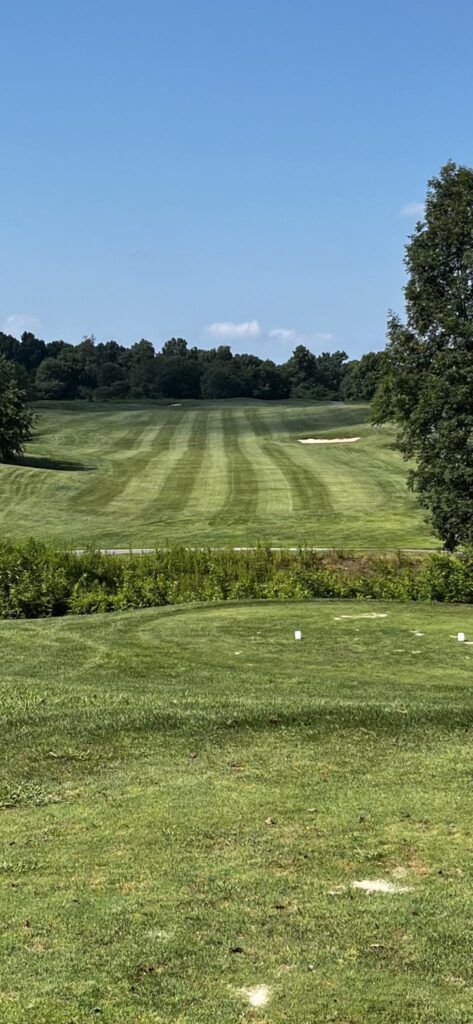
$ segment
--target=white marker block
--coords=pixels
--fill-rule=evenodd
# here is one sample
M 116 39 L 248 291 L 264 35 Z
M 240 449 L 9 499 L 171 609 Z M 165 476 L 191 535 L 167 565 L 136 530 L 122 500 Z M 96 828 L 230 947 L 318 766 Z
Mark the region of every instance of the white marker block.
M 302 638 L 302 632 L 299 630 L 295 630 L 294 636 L 296 640 L 301 640 Z
M 460 642 L 465 642 L 466 638 L 466 636 L 464 632 L 458 632 L 457 635 L 457 640 Z

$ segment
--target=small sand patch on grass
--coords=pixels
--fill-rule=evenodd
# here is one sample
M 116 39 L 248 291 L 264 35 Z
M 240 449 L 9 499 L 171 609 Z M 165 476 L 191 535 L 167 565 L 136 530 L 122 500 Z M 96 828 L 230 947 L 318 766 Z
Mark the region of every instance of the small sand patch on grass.
M 252 1007 L 257 1008 L 265 1005 L 268 1003 L 270 994 L 268 986 L 264 985 L 258 985 L 246 988 L 239 989 L 240 994 L 244 996 Z
M 412 891 L 412 887 L 404 885 L 400 885 L 381 879 L 376 879 L 372 880 L 367 880 L 353 881 L 351 887 L 365 892 L 368 894 L 380 893 L 385 894 L 395 894 L 404 893 Z
M 383 619 L 387 617 L 387 613 L 380 613 L 370 612 L 368 613 L 364 613 L 349 615 L 347 614 L 339 616 L 334 617 L 334 621 L 350 620 L 357 619 Z
M 352 443 L 360 440 L 361 439 L 358 435 L 354 437 L 338 438 L 313 438 L 299 439 L 299 443 L 306 444 L 337 444 Z

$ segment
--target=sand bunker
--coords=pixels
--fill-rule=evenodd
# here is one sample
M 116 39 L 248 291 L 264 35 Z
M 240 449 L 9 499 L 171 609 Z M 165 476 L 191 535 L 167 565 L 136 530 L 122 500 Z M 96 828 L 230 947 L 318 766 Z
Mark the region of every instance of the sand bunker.
M 363 891 L 369 894 L 378 893 L 389 894 L 404 893 L 412 891 L 411 887 L 407 886 L 401 886 L 391 882 L 381 879 L 377 879 L 373 880 L 352 881 L 352 887 Z
M 333 438 L 313 438 L 299 439 L 299 443 L 306 444 L 335 444 L 352 443 L 360 440 L 360 437 L 356 436 L 357 437 Z
M 258 1007 L 266 1005 L 269 999 L 269 988 L 265 985 L 259 985 L 247 988 L 241 988 L 239 991 L 248 1001 L 252 1007 Z
M 383 619 L 387 617 L 387 613 L 380 613 L 370 612 L 368 613 L 362 613 L 350 615 L 346 614 L 340 616 L 334 617 L 334 621 L 350 620 L 365 619 Z

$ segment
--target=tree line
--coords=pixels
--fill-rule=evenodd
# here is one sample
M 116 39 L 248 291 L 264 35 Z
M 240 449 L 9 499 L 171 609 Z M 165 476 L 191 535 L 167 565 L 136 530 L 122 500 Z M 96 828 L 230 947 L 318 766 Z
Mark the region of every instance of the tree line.
M 313 353 L 303 345 L 297 346 L 289 360 L 281 364 L 249 354 L 234 354 L 226 344 L 212 349 L 191 348 L 184 338 L 170 338 L 157 353 L 150 341 L 143 339 L 127 348 L 113 340 L 98 344 L 93 337 L 86 337 L 78 344 L 74 345 L 61 340 L 46 342 L 30 332 L 23 333 L 21 340 L 0 331 L 0 355 L 14 366 L 18 382 L 30 400 L 67 400 L 80 399 L 113 400 L 130 398 L 209 399 L 244 398 L 267 399 L 304 398 L 326 400 L 371 400 L 376 389 L 383 361 L 383 353 L 373 352 L 351 362 L 344 351 Z

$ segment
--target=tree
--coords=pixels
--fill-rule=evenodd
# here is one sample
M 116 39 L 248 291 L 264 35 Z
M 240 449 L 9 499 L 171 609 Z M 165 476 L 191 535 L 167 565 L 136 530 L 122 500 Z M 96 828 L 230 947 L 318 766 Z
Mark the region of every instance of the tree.
M 7 360 L 18 361 L 20 346 L 18 339 L 10 335 L 0 332 L 0 354 L 4 356 Z
M 473 543 L 473 170 L 450 162 L 428 184 L 424 219 L 418 222 L 406 248 L 405 262 L 408 273 L 406 289 L 406 324 L 391 313 L 388 323 L 388 341 L 384 370 L 374 403 L 374 422 L 393 421 L 398 427 L 398 446 L 405 456 L 416 460 L 416 467 L 410 473 L 409 481 L 446 548 L 452 550 L 461 543 Z
M 187 341 L 182 338 L 174 338 L 174 337 L 165 342 L 162 349 L 162 355 L 167 358 L 184 358 L 188 356 L 188 350 Z
M 207 399 L 224 399 L 242 396 L 242 382 L 240 377 L 228 359 L 224 358 L 223 360 L 217 359 L 210 363 L 204 371 L 201 380 L 201 390 L 202 398 Z
M 0 462 L 7 462 L 23 454 L 25 443 L 30 439 L 33 420 L 33 415 L 26 402 L 26 393 L 19 382 L 14 364 L 8 361 L 0 354 Z
M 341 392 L 344 400 L 361 401 L 370 402 L 374 397 L 383 373 L 385 358 L 384 352 L 368 352 L 359 359 L 351 361 L 345 366 L 341 388 Z
M 200 369 L 197 361 L 188 357 L 157 355 L 156 360 L 157 384 L 160 395 L 164 397 L 183 398 L 200 398 Z
M 75 381 L 72 367 L 62 359 L 49 357 L 42 362 L 37 370 L 35 384 L 38 397 L 45 400 L 66 399 L 74 397 L 75 389 Z
M 114 362 L 105 362 L 97 369 L 97 387 L 95 393 L 96 397 L 100 400 L 110 400 L 124 398 L 128 392 L 128 384 L 125 372 L 121 366 Z
M 317 381 L 316 388 L 318 393 L 314 397 L 334 399 L 341 397 L 341 387 L 347 359 L 347 354 L 343 351 L 338 350 L 333 353 L 323 352 L 316 358 L 316 377 Z
M 145 362 L 153 361 L 155 357 L 155 351 L 152 343 L 143 338 L 139 341 L 132 345 L 129 351 L 130 355 L 130 361 L 131 365 L 136 365 Z
M 25 368 L 30 375 L 35 372 L 46 355 L 46 346 L 44 341 L 36 338 L 34 334 L 30 332 L 24 332 L 21 337 L 21 341 L 18 354 L 18 360 Z

